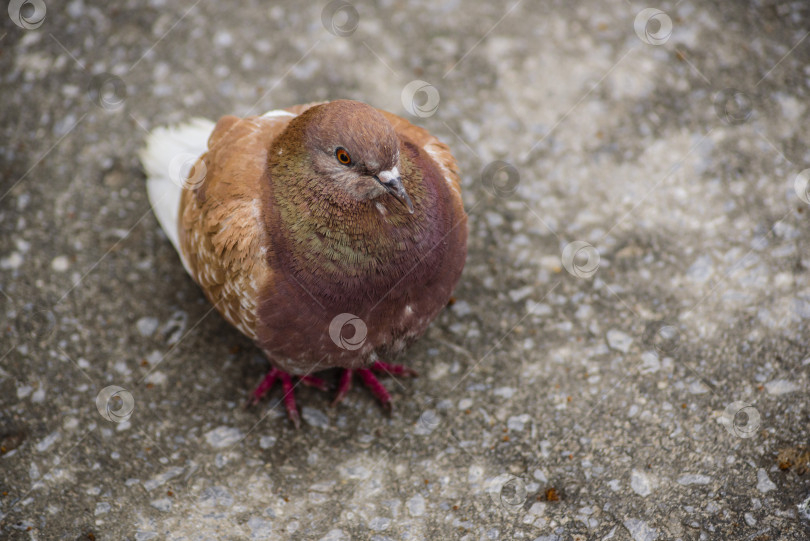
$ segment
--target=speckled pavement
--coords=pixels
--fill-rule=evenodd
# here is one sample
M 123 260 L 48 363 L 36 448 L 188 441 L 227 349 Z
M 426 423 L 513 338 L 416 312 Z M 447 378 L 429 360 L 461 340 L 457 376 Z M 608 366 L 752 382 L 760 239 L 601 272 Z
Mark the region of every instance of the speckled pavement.
M 69 2 L 13 0 L 0 17 L 0 536 L 1 540 L 417 540 L 810 540 L 810 272 L 810 110 L 810 6 L 805 2 L 543 2 L 276 2 Z M 136 154 L 150 128 L 196 116 L 247 115 L 297 103 L 340 97 L 359 99 L 404 116 L 447 141 L 460 162 L 470 223 L 469 257 L 454 303 L 401 359 L 422 374 L 417 380 L 385 380 L 397 404 L 389 418 L 359 385 L 337 409 L 320 390 L 297 389 L 304 425 L 296 432 L 284 416 L 277 388 L 261 406 L 243 411 L 241 404 L 268 367 L 255 348 L 210 308 L 151 215 Z

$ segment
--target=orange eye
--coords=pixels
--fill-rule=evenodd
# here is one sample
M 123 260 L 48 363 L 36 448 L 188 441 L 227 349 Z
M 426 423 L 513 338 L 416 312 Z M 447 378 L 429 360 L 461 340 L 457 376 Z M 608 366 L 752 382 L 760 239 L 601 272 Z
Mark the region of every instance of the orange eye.
M 336 151 L 336 157 L 338 161 L 342 164 L 347 165 L 351 164 L 352 160 L 348 152 L 344 149 L 339 147 Z

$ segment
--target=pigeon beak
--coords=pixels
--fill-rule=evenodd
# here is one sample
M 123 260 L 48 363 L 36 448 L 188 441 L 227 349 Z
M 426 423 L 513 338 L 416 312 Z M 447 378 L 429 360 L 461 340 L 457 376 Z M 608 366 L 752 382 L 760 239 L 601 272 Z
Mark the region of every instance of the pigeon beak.
M 411 200 L 404 187 L 397 166 L 389 170 L 383 171 L 378 175 L 374 177 L 386 190 L 390 194 L 400 203 L 406 207 L 411 215 L 414 213 L 414 207 Z

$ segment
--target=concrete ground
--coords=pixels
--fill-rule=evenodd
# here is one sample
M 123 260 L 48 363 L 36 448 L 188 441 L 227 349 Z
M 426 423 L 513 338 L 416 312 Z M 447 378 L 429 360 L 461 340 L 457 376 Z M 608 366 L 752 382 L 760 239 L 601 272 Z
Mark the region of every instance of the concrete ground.
M 392 539 L 661 540 L 797 540 L 810 538 L 810 349 L 807 342 L 810 317 L 810 150 L 810 7 L 806 2 L 666 2 L 649 6 L 635 1 L 373 2 L 113 2 L 12 1 L 0 26 L 0 538 L 14 540 Z M 386 381 L 397 405 L 387 418 L 367 391 L 357 389 L 337 408 L 318 390 L 297 390 L 305 425 L 296 432 L 282 413 L 278 389 L 259 407 L 245 411 L 239 406 L 267 368 L 254 346 L 209 308 L 151 215 L 136 154 L 150 128 L 195 116 L 246 115 L 292 104 L 339 97 L 359 99 L 410 118 L 449 143 L 460 163 L 470 221 L 469 258 L 453 304 L 402 358 L 422 374 L 418 380 Z

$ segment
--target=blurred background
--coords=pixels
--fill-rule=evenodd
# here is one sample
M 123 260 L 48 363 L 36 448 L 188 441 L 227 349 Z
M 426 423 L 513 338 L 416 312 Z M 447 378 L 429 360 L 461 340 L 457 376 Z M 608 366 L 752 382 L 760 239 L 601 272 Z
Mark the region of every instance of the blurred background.
M 809 412 L 810 229 L 807 224 L 809 193 L 810 6 L 804 2 L 581 1 L 439 2 L 216 2 L 11 0 L 0 21 L 0 539 L 317 539 L 611 540 L 806 539 L 810 536 Z M 296 390 L 305 426 L 297 432 L 285 418 L 277 389 L 256 409 L 239 407 L 268 367 L 256 348 L 214 312 L 186 273 L 150 210 L 137 153 L 150 129 L 198 116 L 251 115 L 295 104 L 338 98 L 354 98 L 404 116 L 449 144 L 461 168 L 470 227 L 469 258 L 453 304 L 401 359 L 422 374 L 417 380 L 385 380 L 397 404 L 390 417 L 359 387 L 337 408 L 328 407 L 332 396 L 307 388 Z

